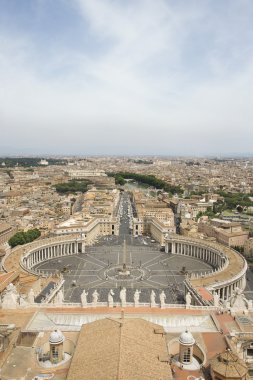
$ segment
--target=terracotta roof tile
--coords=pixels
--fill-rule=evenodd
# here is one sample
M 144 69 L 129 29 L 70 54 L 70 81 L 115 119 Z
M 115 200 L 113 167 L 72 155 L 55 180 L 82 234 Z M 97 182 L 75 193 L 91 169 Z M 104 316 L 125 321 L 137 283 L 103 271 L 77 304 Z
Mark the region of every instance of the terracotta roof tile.
M 107 318 L 83 326 L 80 332 L 74 356 L 72 360 L 68 375 L 67 380 L 85 379 L 90 380 L 149 380 L 172 380 L 172 375 L 169 363 L 158 358 L 164 358 L 167 353 L 167 349 L 165 339 L 162 334 L 155 334 L 154 331 L 159 326 L 141 319 L 113 319 Z

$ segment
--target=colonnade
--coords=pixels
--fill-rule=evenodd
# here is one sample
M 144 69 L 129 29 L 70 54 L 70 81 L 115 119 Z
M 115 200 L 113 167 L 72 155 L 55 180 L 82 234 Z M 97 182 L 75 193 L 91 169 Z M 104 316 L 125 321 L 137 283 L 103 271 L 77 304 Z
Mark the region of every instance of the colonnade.
M 22 258 L 22 262 L 23 266 L 27 269 L 32 269 L 36 265 L 44 261 L 59 257 L 77 254 L 83 252 L 84 246 L 82 242 L 76 241 L 67 241 L 65 242 L 56 242 L 55 244 L 51 243 L 50 245 L 42 245 L 32 250 L 25 254 Z
M 228 247 L 224 247 L 215 243 L 205 242 L 195 239 L 189 239 L 177 236 L 172 238 L 167 238 L 165 242 L 165 252 L 167 253 L 183 255 L 196 258 L 202 260 L 212 266 L 214 269 L 211 273 L 201 276 L 201 275 L 191 278 L 187 281 L 188 285 L 192 284 L 191 287 L 200 286 L 204 287 L 211 293 L 217 293 L 222 301 L 227 300 L 231 297 L 237 288 L 244 290 L 246 283 L 246 276 L 247 264 L 245 259 L 239 254 Z M 231 265 L 232 257 L 236 258 L 239 266 L 235 268 L 235 264 Z M 224 276 L 220 275 L 224 272 Z M 203 282 L 201 280 L 203 276 Z M 209 281 L 205 281 L 208 279 L 209 277 Z
M 213 293 L 216 292 L 219 296 L 220 299 L 224 301 L 225 300 L 229 299 L 235 291 L 236 288 L 242 289 L 242 291 L 245 287 L 245 282 L 244 278 L 240 278 L 232 283 L 233 284 L 226 285 L 220 286 L 222 287 L 216 288 L 213 292 Z
M 227 259 L 225 255 L 221 252 L 215 249 L 205 246 L 201 246 L 193 243 L 183 242 L 177 242 L 174 241 L 170 242 L 166 242 L 165 247 L 165 253 L 179 254 L 188 256 L 196 258 L 202 260 L 211 265 L 218 270 L 222 269 L 226 263 Z

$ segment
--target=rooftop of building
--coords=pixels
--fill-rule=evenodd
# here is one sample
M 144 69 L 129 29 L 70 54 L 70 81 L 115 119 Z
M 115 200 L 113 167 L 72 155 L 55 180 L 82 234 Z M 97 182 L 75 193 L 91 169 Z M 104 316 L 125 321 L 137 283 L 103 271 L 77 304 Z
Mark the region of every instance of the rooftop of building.
M 3 222 L 4 223 L 0 223 L 0 234 L 8 230 L 12 227 L 10 224 Z
M 152 323 L 142 319 L 141 315 L 145 310 L 157 317 L 159 322 L 159 315 L 166 317 L 171 314 L 175 314 L 183 322 L 186 316 L 203 315 L 209 315 L 209 310 L 201 310 L 169 309 L 171 310 L 144 308 L 127 308 L 122 316 L 120 308 L 115 309 L 105 308 L 96 308 L 96 313 L 100 314 L 103 319 L 83 325 L 78 331 L 69 329 L 65 330 L 64 326 L 34 331 L 30 329 L 30 321 L 37 317 L 42 321 L 40 316 L 34 309 L 18 310 L 14 313 L 8 310 L 0 312 L 0 323 L 15 323 L 17 328 L 11 337 L 11 355 L 3 368 L 4 380 L 24 376 L 30 367 L 29 379 L 39 373 L 53 372 L 56 380 L 71 379 L 103 380 L 124 379 L 139 380 L 146 379 L 172 379 L 169 358 L 167 349 L 169 342 L 178 338 L 185 329 L 184 325 L 176 331 L 170 329 L 166 334 L 161 324 Z M 199 377 L 203 377 L 210 361 L 219 352 L 224 352 L 227 347 L 225 335 L 219 331 L 222 327 L 224 331 L 241 331 L 239 326 L 230 314 L 216 314 L 217 330 L 208 332 L 202 327 L 199 331 L 191 332 L 196 343 L 205 352 L 206 358 L 203 368 L 197 371 L 190 371 L 185 368 L 178 368 L 173 366 L 173 378 L 180 380 L 186 380 L 189 375 Z M 51 332 L 59 327 L 67 341 L 70 338 L 76 346 L 72 362 L 56 368 L 44 370 L 40 367 L 36 359 L 34 347 L 40 347 L 44 342 L 48 342 Z M 59 316 L 63 312 L 71 318 L 77 313 L 94 313 L 94 309 L 66 308 L 60 308 L 56 309 L 48 308 L 47 313 L 56 313 L 56 320 L 60 323 Z M 36 343 L 25 346 L 21 344 L 14 344 L 16 339 L 19 335 L 20 329 L 37 335 Z
M 79 336 L 75 352 L 68 374 L 67 380 L 75 380 L 79 378 L 90 380 L 108 379 L 112 380 L 120 379 L 124 380 L 161 379 L 168 380 L 172 378 L 164 334 L 164 330 L 158 325 L 139 319 L 115 319 L 108 318 L 91 323 L 82 327 Z
M 225 378 L 231 378 L 236 379 L 236 378 L 240 379 L 247 375 L 248 371 L 248 369 L 246 363 L 242 360 L 234 353 L 230 350 L 226 350 L 225 352 L 221 353 L 220 353 L 214 358 L 211 361 L 212 370 L 217 374 Z

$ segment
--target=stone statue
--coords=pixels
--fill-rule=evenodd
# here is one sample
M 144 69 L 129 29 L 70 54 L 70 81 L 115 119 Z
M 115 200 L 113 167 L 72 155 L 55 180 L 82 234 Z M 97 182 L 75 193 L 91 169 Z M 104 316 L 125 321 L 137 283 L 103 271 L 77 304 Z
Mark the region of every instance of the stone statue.
M 10 292 L 14 294 L 18 294 L 16 287 L 13 283 L 10 283 L 6 288 L 7 292 Z
M 189 291 L 186 295 L 185 299 L 186 301 L 186 308 L 189 308 L 191 304 L 192 298 L 191 294 L 190 293 Z
M 29 292 L 28 293 L 27 300 L 29 304 L 33 304 L 34 302 L 35 297 L 33 289 L 31 288 Z
M 220 305 L 220 300 L 219 296 L 217 292 L 214 292 L 213 297 L 213 302 L 215 307 L 219 307 Z
M 165 306 L 166 295 L 165 294 L 163 290 L 162 293 L 161 291 L 159 298 L 160 296 L 160 300 L 161 308 Z
M 229 300 L 223 300 L 222 303 L 223 308 L 230 310 L 231 309 L 231 305 Z
M 26 299 L 22 296 L 20 296 L 19 299 L 19 304 L 22 308 L 23 307 L 29 306 L 28 300 Z
M 155 307 L 156 303 L 156 294 L 153 289 L 151 292 L 150 299 L 150 301 L 151 307 Z
M 126 289 L 124 286 L 120 291 L 120 298 L 122 307 L 125 307 L 126 305 Z
M 11 282 L 7 287 L 4 293 L 2 300 L 2 308 L 5 309 L 16 309 L 18 305 L 19 295 L 15 287 Z
M 57 303 L 62 304 L 63 302 L 64 297 L 62 289 L 60 289 L 57 295 Z
M 97 305 L 99 295 L 97 291 L 98 290 L 95 290 L 92 295 L 92 303 L 95 308 Z
M 249 305 L 249 301 L 248 301 L 240 288 L 236 288 L 233 294 L 229 299 L 228 301 L 230 305 L 231 308 L 235 310 L 239 310 L 243 311 L 248 310 Z
M 81 301 L 82 307 L 86 307 L 87 305 L 87 298 L 88 292 L 86 293 L 85 289 L 84 289 L 81 295 Z
M 109 307 L 113 307 L 113 303 L 114 303 L 113 297 L 115 294 L 111 288 L 108 294 L 108 303 Z
M 134 303 L 135 307 L 138 307 L 139 305 L 139 299 L 141 291 L 140 292 L 137 288 L 134 294 Z

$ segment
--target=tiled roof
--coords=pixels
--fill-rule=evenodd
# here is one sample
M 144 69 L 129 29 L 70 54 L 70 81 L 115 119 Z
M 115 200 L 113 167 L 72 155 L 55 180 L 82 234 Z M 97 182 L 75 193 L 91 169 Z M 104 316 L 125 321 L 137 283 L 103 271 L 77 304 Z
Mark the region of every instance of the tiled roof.
M 212 370 L 217 374 L 223 376 L 221 377 L 237 379 L 236 378 L 240 379 L 248 373 L 248 369 L 246 363 L 245 363 L 235 354 L 228 350 L 224 352 L 220 354 L 219 354 L 213 359 L 210 362 Z
M 156 328 L 161 327 L 141 319 L 111 319 L 107 319 L 99 320 L 82 327 L 68 374 L 67 380 L 74 380 L 78 379 L 87 380 L 115 380 L 119 379 L 124 380 L 171 380 L 172 376 L 169 363 L 163 358 L 168 357 L 165 339 L 163 334 L 155 333 Z

